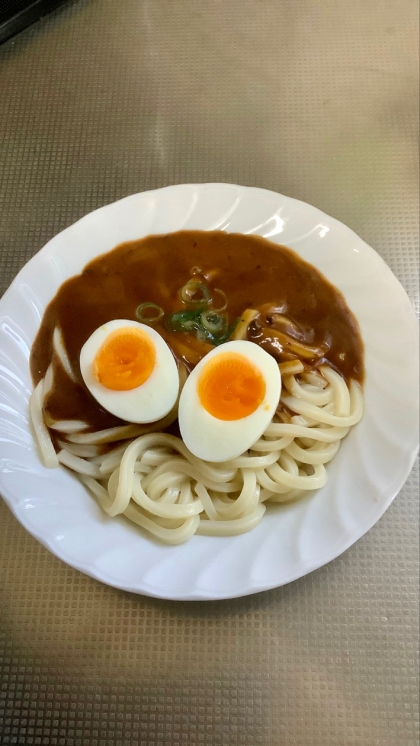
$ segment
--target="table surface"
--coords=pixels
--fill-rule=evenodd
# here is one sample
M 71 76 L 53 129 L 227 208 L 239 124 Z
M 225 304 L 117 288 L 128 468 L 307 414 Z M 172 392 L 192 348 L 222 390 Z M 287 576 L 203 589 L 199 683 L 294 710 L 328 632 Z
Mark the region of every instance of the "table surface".
M 131 193 L 173 183 L 223 181 L 264 187 L 310 202 L 350 226 L 381 254 L 418 305 L 417 42 L 417 3 L 412 0 L 180 0 L 74 0 L 0 47 L 0 291 L 4 291 L 19 269 L 52 236 L 89 211 Z M 25 532 L 1 501 L 0 744 L 76 746 L 160 746 L 164 744 L 270 746 L 416 746 L 418 734 L 417 644 L 418 640 L 418 489 L 414 472 L 389 511 L 365 537 L 331 564 L 288 586 L 242 599 L 213 603 L 174 603 L 132 595 L 100 584 L 63 564 Z

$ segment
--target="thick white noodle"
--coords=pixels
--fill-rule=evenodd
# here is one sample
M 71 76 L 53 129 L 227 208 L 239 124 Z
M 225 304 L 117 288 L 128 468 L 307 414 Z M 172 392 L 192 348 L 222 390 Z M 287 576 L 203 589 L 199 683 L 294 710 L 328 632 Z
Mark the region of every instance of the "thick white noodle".
M 58 454 L 58 458 L 59 462 L 74 471 L 98 479 L 102 477 L 98 467 L 94 464 L 63 449 Z
M 303 381 L 307 382 L 314 386 L 318 388 L 325 389 L 327 385 L 327 380 L 319 373 L 315 370 L 311 370 L 303 372 L 301 377 Z
M 285 376 L 282 380 L 286 389 L 294 396 L 310 403 L 320 406 L 330 403 L 333 400 L 334 394 L 333 388 L 329 387 L 324 390 L 304 383 L 300 384 L 294 376 L 290 376 Z M 347 387 L 344 383 L 346 391 L 347 391 Z
M 199 515 L 192 516 L 183 521 L 177 526 L 167 527 L 160 525 L 155 521 L 150 519 L 135 506 L 131 503 L 123 514 L 131 521 L 140 526 L 164 543 L 171 545 L 176 545 L 186 541 L 197 532 L 200 521 Z M 88 488 L 97 500 L 101 508 L 106 511 L 110 501 L 110 497 L 108 491 L 94 479 L 88 476 L 81 475 L 80 479 Z
M 281 394 L 281 402 L 291 410 L 311 420 L 316 423 L 320 423 L 342 427 L 349 427 L 354 425 L 360 420 L 363 413 L 363 395 L 360 387 L 353 379 L 350 383 L 350 412 L 348 416 L 343 416 L 334 414 L 327 411 L 328 405 L 324 408 L 319 407 L 296 397 Z
M 44 402 L 46 397 L 52 389 L 53 385 L 54 378 L 53 367 L 52 363 L 51 363 L 48 368 L 45 375 L 44 379 L 43 390 Z
M 59 359 L 64 369 L 69 377 L 74 381 L 77 381 L 73 371 L 63 342 L 61 330 L 57 327 L 55 327 L 53 335 L 53 349 L 55 353 Z
M 61 450 L 64 449 L 70 453 L 83 458 L 89 458 L 93 460 L 93 458 L 98 456 L 100 450 L 100 446 L 90 445 L 79 445 L 68 443 L 62 440 L 58 440 L 58 444 Z M 104 456 L 101 456 L 101 462 Z
M 49 426 L 51 429 L 68 434 L 79 432 L 87 428 L 88 426 L 86 422 L 77 420 L 62 420 L 58 421 L 50 422 Z
M 143 425 L 124 425 L 99 431 L 92 433 L 77 433 L 71 434 L 66 438 L 70 442 L 78 444 L 95 445 L 107 444 L 121 440 L 128 440 L 138 436 L 144 434 L 145 428 Z
M 268 503 L 290 502 L 324 486 L 327 480 L 326 464 L 333 459 L 349 429 L 361 419 L 363 412 L 363 397 L 361 388 L 354 380 L 348 386 L 338 373 L 324 365 L 316 371 L 301 371 L 297 365 L 295 374 L 286 369 L 278 414 L 250 450 L 230 461 L 216 464 L 202 461 L 188 450 L 182 440 L 161 430 L 177 418 L 177 406 L 164 420 L 150 425 L 125 425 L 96 433 L 60 432 L 58 461 L 74 471 L 94 495 L 102 509 L 110 516 L 124 515 L 160 541 L 170 544 L 178 544 L 197 534 L 233 536 L 250 530 L 260 522 Z M 37 423 L 42 422 L 42 388 L 34 399 L 37 403 Z M 104 454 L 101 445 L 109 443 L 111 450 Z
M 43 412 L 44 390 L 44 379 L 42 379 L 35 388 L 31 396 L 29 405 L 30 415 L 34 430 L 36 439 L 43 463 L 48 468 L 54 468 L 58 467 L 59 463 L 48 429 L 44 423 Z
M 245 516 L 232 520 L 217 521 L 209 520 L 200 520 L 196 533 L 200 535 L 223 536 L 233 536 L 248 532 L 257 526 L 261 521 L 266 509 L 264 504 L 259 504 L 253 512 Z

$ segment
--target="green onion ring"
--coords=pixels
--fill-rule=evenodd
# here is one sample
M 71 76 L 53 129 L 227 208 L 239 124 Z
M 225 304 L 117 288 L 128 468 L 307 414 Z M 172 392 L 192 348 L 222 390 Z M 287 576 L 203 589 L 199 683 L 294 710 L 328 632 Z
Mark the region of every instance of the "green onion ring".
M 221 332 L 227 324 L 227 319 L 225 315 L 222 315 L 211 310 L 206 310 L 208 311 L 203 311 L 200 318 L 201 324 L 204 330 L 212 334 L 216 334 Z
M 214 344 L 217 346 L 226 342 L 230 340 L 240 320 L 238 316 L 234 321 L 227 329 L 226 327 L 225 333 L 215 339 Z
M 200 320 L 201 309 L 195 309 L 193 310 L 188 310 L 176 312 L 170 315 L 166 319 L 166 325 L 169 330 L 174 331 L 188 331 L 199 328 L 199 318 Z
M 146 302 L 139 305 L 136 309 L 135 314 L 137 318 L 141 323 L 148 324 L 152 324 L 156 323 L 162 319 L 164 315 L 164 312 L 162 308 L 156 304 L 150 302 Z M 145 315 L 144 312 L 150 309 L 155 315 Z
M 227 308 L 227 297 L 225 293 L 221 289 L 217 288 L 215 288 L 213 292 L 213 296 L 216 292 L 217 293 L 221 296 L 221 301 L 222 305 L 218 308 L 214 308 L 214 298 L 213 298 L 211 303 L 212 311 L 215 313 L 219 313 L 223 311 Z
M 183 286 L 179 292 L 180 298 L 184 304 L 192 306 L 207 306 L 211 301 L 210 293 L 207 287 L 202 283 L 192 280 L 190 280 L 187 284 Z

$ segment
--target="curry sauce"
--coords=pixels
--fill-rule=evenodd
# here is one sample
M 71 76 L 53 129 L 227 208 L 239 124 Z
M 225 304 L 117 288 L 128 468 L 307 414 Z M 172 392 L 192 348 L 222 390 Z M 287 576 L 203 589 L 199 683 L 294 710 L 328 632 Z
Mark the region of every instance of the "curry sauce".
M 124 243 L 89 263 L 80 274 L 64 282 L 46 310 L 31 352 L 30 364 L 34 384 L 44 377 L 53 355 L 52 333 L 57 325 L 61 330 L 64 343 L 76 381 L 71 380 L 59 363 L 54 366 L 54 386 L 44 406 L 53 420 L 83 419 L 95 430 L 122 424 L 120 420 L 102 409 L 87 389 L 81 376 L 79 362 L 81 348 L 96 328 L 113 319 L 136 319 L 135 310 L 141 303 L 150 302 L 159 305 L 167 315 L 183 308 L 178 291 L 192 276 L 207 284 L 211 291 L 221 290 L 226 296 L 229 322 L 233 325 L 247 309 L 255 309 L 256 313 L 248 329 L 248 339 L 262 346 L 280 362 L 293 358 L 285 342 L 284 330 L 298 342 L 314 349 L 313 365 L 326 361 L 346 378 L 364 382 L 363 345 L 357 322 L 340 292 L 323 277 L 321 273 L 288 248 L 276 245 L 261 237 L 220 232 L 182 231 Z M 191 370 L 209 349 L 192 334 L 168 330 L 163 319 L 153 326 L 167 342 L 177 360 Z

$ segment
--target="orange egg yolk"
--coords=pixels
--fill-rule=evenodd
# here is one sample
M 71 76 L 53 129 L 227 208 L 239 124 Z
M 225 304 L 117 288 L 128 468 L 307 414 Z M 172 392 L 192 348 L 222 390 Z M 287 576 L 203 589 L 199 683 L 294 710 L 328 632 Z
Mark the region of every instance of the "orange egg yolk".
M 218 419 L 228 421 L 238 420 L 248 416 L 254 412 L 263 401 L 266 391 L 266 385 L 260 370 L 244 356 L 238 353 L 230 353 L 226 352 L 212 358 L 204 367 L 199 377 L 197 389 L 200 402 L 207 412 Z
M 131 327 L 124 327 L 113 332 L 109 335 L 96 354 L 93 364 L 94 374 L 97 380 L 108 389 L 119 391 L 131 390 L 140 386 L 149 378 L 154 368 L 156 359 L 156 350 L 151 338 L 142 330 Z

